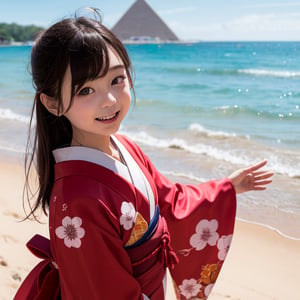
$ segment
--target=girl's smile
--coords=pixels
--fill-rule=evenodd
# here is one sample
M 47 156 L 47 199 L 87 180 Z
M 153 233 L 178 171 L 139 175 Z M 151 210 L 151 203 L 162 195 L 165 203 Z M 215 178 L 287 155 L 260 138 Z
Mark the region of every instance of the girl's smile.
M 131 99 L 130 86 L 125 67 L 121 60 L 113 50 L 109 49 L 109 68 L 106 74 L 93 80 L 85 82 L 75 93 L 71 106 L 70 105 L 72 76 L 70 66 L 67 70 L 63 82 L 63 105 L 64 111 L 63 115 L 69 120 L 72 126 L 73 134 L 73 139 L 72 144 L 80 144 L 87 147 L 94 148 L 107 152 L 109 146 L 110 136 L 118 131 L 121 123 L 129 110 Z
M 117 118 L 120 112 L 121 111 L 117 111 L 117 112 L 110 116 L 100 117 L 96 118 L 97 121 L 105 123 L 109 123 L 114 122 Z

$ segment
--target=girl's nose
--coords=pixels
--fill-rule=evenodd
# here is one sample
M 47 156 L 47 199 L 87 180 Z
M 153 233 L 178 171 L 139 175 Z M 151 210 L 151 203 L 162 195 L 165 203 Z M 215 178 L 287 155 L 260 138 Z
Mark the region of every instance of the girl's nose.
M 115 105 L 115 104 L 117 101 L 115 96 L 111 93 L 107 93 L 103 98 L 104 98 L 102 102 L 102 106 L 105 107 L 109 107 Z

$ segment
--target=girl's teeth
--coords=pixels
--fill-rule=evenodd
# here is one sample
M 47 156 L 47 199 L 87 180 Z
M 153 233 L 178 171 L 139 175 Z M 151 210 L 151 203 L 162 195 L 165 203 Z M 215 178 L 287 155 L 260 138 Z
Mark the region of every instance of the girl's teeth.
M 105 117 L 99 118 L 98 119 L 102 121 L 112 119 L 114 117 L 115 117 L 116 114 L 113 115 Z

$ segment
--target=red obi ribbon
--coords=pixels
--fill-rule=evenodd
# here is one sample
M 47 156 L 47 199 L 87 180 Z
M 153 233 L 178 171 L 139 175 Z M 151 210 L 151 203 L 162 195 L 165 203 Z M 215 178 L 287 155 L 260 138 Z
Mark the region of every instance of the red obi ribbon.
M 169 234 L 164 233 L 162 237 L 161 246 L 160 256 L 160 260 L 164 265 L 165 268 L 170 267 L 168 268 L 173 269 L 175 264 L 176 264 L 180 261 L 179 260 L 176 254 L 170 245 L 170 241 Z
M 162 283 L 165 276 L 167 267 L 172 269 L 174 265 L 178 263 L 178 259 L 170 244 L 170 237 L 165 220 L 161 217 L 159 217 L 157 229 L 150 239 L 149 239 L 140 245 L 126 250 L 130 257 L 133 268 L 133 273 L 135 277 L 140 284 L 142 289 L 142 292 L 151 298 L 151 300 L 159 300 L 164 299 L 164 291 Z
M 43 260 L 38 264 L 35 267 L 28 275 L 23 282 L 19 288 L 13 300 L 56 300 L 60 299 L 59 273 L 57 267 L 53 261 L 50 246 L 50 240 L 40 235 L 36 235 L 27 243 L 27 247 L 34 255 Z

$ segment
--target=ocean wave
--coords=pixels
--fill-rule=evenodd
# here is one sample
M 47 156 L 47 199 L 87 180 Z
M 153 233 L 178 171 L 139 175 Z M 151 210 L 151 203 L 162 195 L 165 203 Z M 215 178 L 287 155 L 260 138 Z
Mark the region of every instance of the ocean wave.
M 189 127 L 188 130 L 192 131 L 204 136 L 218 138 L 228 138 L 237 137 L 237 134 L 235 133 L 230 133 L 222 131 L 216 131 L 210 130 L 204 127 L 200 124 L 196 123 L 192 123 Z
M 270 107 L 264 107 L 263 105 L 256 107 L 250 107 L 242 105 L 225 105 L 221 106 L 217 106 L 213 108 L 213 111 L 218 114 L 220 113 L 224 114 L 233 115 L 245 115 L 245 118 L 249 117 L 253 118 L 257 118 L 269 120 L 279 120 L 285 122 L 298 122 L 300 119 L 300 112 L 297 112 L 298 108 L 293 108 L 289 111 L 282 112 L 279 106 L 277 109 L 276 107 L 272 108 L 272 111 L 270 111 Z M 295 110 L 295 112 L 291 111 Z
M 297 161 L 299 161 L 299 153 L 298 155 L 298 159 L 295 153 L 287 153 L 286 156 L 290 156 L 290 160 L 294 160 L 294 164 L 291 164 L 284 159 L 275 154 L 270 155 L 268 159 L 269 164 L 272 169 L 276 172 L 280 174 L 288 175 L 290 177 L 296 179 L 300 179 L 300 166 L 299 162 L 297 165 Z
M 227 161 L 236 164 L 249 165 L 251 161 L 243 157 L 239 157 L 227 150 L 220 149 L 216 147 L 209 145 L 199 143 L 197 144 L 193 144 L 189 145 L 188 142 L 183 139 L 176 138 L 168 139 L 163 139 L 154 137 L 150 135 L 144 131 L 137 132 L 139 133 L 125 132 L 129 137 L 135 141 L 152 147 L 159 148 L 165 148 L 183 150 L 195 154 L 207 155 L 216 159 L 221 160 Z
M 236 165 L 248 166 L 253 164 L 253 156 L 248 156 L 249 149 L 247 148 L 238 150 L 234 148 L 222 148 L 203 143 L 196 143 L 192 144 L 181 138 L 160 138 L 152 136 L 145 131 L 133 132 L 125 130 L 123 133 L 136 142 L 152 147 L 162 149 L 176 149 L 180 151 L 185 151 L 192 154 L 203 155 L 220 161 L 224 161 Z M 300 170 L 299 165 L 288 162 L 290 159 L 285 159 L 279 156 L 282 154 L 273 154 L 268 156 L 269 166 L 273 171 L 279 174 L 283 174 L 296 179 L 300 177 Z M 221 133 L 213 132 L 213 134 L 220 134 L 226 136 L 226 133 Z M 230 137 L 229 133 L 228 137 Z
M 257 69 L 241 69 L 227 68 L 229 69 L 205 68 L 195 67 L 169 67 L 162 70 L 169 73 L 179 74 L 177 73 L 184 74 L 205 74 L 221 76 L 224 75 L 230 75 L 234 76 L 239 75 L 244 75 L 263 76 L 267 77 L 290 78 L 300 78 L 300 72 L 291 70 L 279 70 Z
M 16 113 L 9 109 L 6 109 L 0 108 L 0 119 L 7 120 L 17 121 L 28 124 L 30 120 L 28 116 L 23 115 Z
M 251 69 L 213 69 L 201 70 L 202 73 L 207 73 L 211 75 L 229 75 L 233 76 L 244 75 L 248 75 L 265 77 L 284 78 L 300 78 L 300 72 L 298 71 L 286 70 L 279 70 L 257 69 L 253 69 L 249 68 Z
M 298 71 L 286 71 L 274 70 L 256 69 L 241 69 L 237 71 L 239 72 L 237 73 L 243 74 L 259 76 L 277 77 L 284 78 L 290 78 L 299 77 L 300 79 L 300 72 Z

